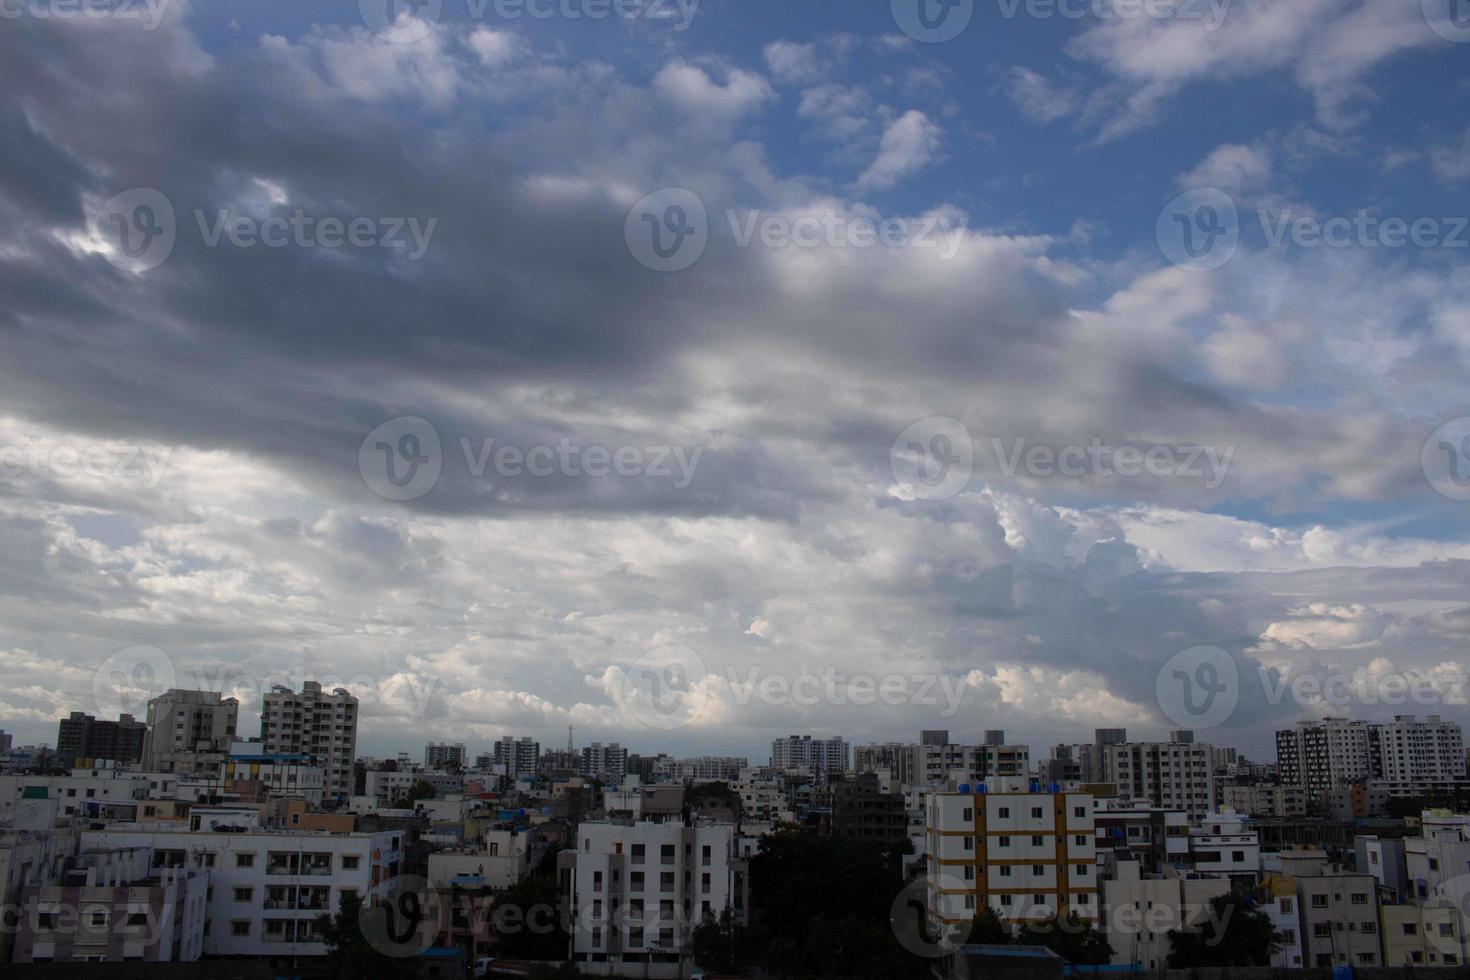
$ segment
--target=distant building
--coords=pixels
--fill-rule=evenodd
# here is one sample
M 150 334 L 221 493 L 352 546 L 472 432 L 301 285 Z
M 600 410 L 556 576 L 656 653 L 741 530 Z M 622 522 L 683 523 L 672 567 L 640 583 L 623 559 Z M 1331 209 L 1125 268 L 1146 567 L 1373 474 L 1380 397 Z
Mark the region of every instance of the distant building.
M 815 738 L 809 735 L 792 735 L 773 740 L 769 765 L 773 767 L 788 770 L 805 770 L 821 778 L 829 774 L 845 772 L 850 766 L 850 747 L 844 739 L 837 737 L 827 739 Z
M 536 772 L 540 758 L 540 744 L 530 737 L 515 738 L 511 736 L 504 736 L 493 744 L 493 760 L 495 764 L 506 766 L 506 776 L 512 780 Z
M 599 742 L 594 742 L 582 749 L 582 761 L 581 774 L 586 778 L 599 780 L 606 783 L 621 784 L 627 773 L 627 750 L 615 742 L 604 745 Z
M 148 701 L 147 726 L 142 763 L 145 770 L 157 772 L 217 772 L 219 765 L 227 759 L 231 743 L 236 736 L 239 702 L 234 698 L 224 698 L 220 692 L 172 689 Z
M 430 743 L 425 746 L 424 753 L 424 765 L 426 769 L 442 770 L 454 768 L 459 769 L 466 768 L 467 758 L 466 746 L 462 743 Z
M 131 714 L 123 714 L 115 721 L 101 720 L 81 712 L 71 712 L 69 717 L 59 722 L 56 754 L 68 764 L 75 764 L 76 760 L 98 760 L 124 762 L 136 762 L 143 758 L 147 729 L 146 723 L 135 720 Z

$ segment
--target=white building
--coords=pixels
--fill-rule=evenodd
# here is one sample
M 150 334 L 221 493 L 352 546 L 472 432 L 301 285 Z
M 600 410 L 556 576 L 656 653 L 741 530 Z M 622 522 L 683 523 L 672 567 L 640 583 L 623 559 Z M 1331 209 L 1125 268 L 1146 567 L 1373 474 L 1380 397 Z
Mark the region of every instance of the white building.
M 727 910 L 742 919 L 747 908 L 745 863 L 737 855 L 734 828 L 727 824 L 684 825 L 671 823 L 583 823 L 578 830 L 575 849 L 564 850 L 558 857 L 564 913 L 570 917 L 571 958 L 581 972 L 595 975 L 670 978 L 687 976 L 692 964 L 691 944 L 694 928 L 707 917 L 717 919 Z
M 358 699 L 341 687 L 329 694 L 323 693 L 319 682 L 306 681 L 300 693 L 294 693 L 288 687 L 277 685 L 263 699 L 261 715 L 261 733 L 266 752 L 272 754 L 298 754 L 313 757 L 325 770 L 325 795 L 327 799 L 344 802 L 352 796 L 354 785 L 354 764 L 358 717 Z
M 333 834 L 250 829 L 243 832 L 182 830 L 157 824 L 117 824 L 102 830 L 82 832 L 82 850 L 107 850 L 131 847 L 151 847 L 155 872 L 168 869 L 211 873 L 211 897 L 208 904 L 203 952 L 205 956 L 318 956 L 327 952 L 315 928 L 318 916 L 338 908 L 344 892 L 354 892 L 366 899 L 373 888 L 397 876 L 402 857 L 400 832 Z
M 539 742 L 529 737 L 516 738 L 506 735 L 493 744 L 493 763 L 505 766 L 505 774 L 513 781 L 521 776 L 535 773 L 539 764 L 540 754 Z
M 1228 784 L 1221 788 L 1221 798 L 1223 805 L 1237 812 L 1257 817 L 1290 817 L 1305 816 L 1308 811 L 1308 798 L 1305 788 L 1295 785 L 1257 784 L 1242 785 Z
M 627 773 L 628 750 L 617 743 L 603 744 L 599 742 L 594 742 L 582 749 L 582 774 L 585 778 L 620 784 Z
M 1373 776 L 1373 756 L 1368 725 L 1360 720 L 1325 718 L 1298 722 L 1294 728 L 1277 731 L 1276 738 L 1278 772 L 1282 783 L 1302 785 L 1313 801 L 1323 792 L 1348 783 L 1366 781 Z
M 1277 951 L 1272 954 L 1270 965 L 1277 968 L 1298 969 L 1304 966 L 1304 957 L 1301 933 L 1301 918 L 1295 878 L 1274 873 L 1268 873 L 1263 878 L 1259 892 L 1258 910 L 1269 917 L 1276 935 Z
M 1102 883 L 1104 914 L 1100 925 L 1113 949 L 1112 963 L 1150 972 L 1165 969 L 1172 944 L 1168 937 L 1170 931 L 1198 930 L 1213 914 L 1211 900 L 1230 893 L 1229 879 L 1193 873 L 1181 875 L 1171 868 L 1168 874 L 1154 876 L 1142 874 L 1138 861 L 1125 861 L 1114 864 L 1114 875 Z
M 971 792 L 932 792 L 927 799 L 927 847 L 931 918 L 946 925 L 968 923 L 980 908 L 988 906 L 1008 924 L 1074 913 L 1082 920 L 1096 922 L 1099 916 L 1093 795 L 1087 793 Z
M 150 771 L 195 771 L 197 767 L 191 757 L 199 755 L 206 757 L 202 765 L 212 772 L 228 752 L 236 734 L 239 703 L 235 698 L 225 698 L 218 692 L 171 689 L 149 701 L 146 716 L 148 731 L 145 737 L 142 767 Z
M 1260 848 L 1258 832 L 1248 828 L 1245 819 L 1234 812 L 1227 811 L 1207 814 L 1203 821 L 1191 825 L 1189 832 L 1190 861 L 1196 871 L 1254 883 L 1260 872 Z
M 1371 726 L 1375 783 L 1381 784 L 1393 797 L 1410 797 L 1463 786 L 1466 779 L 1466 760 L 1461 725 L 1442 721 L 1437 714 L 1420 723 L 1413 715 L 1400 715 L 1393 722 Z
M 1201 819 L 1214 805 L 1214 776 L 1211 762 L 1212 746 L 1207 743 L 1174 741 L 1170 742 L 1132 742 L 1103 746 L 1104 781 L 1113 783 L 1121 796 L 1150 801 L 1156 806 L 1182 810 L 1192 819 Z
M 830 773 L 841 773 L 847 770 L 850 764 L 850 747 L 844 739 L 837 737 L 828 739 L 814 738 L 809 735 L 792 735 L 773 740 L 770 761 L 771 767 L 786 770 L 801 770 L 823 777 Z
M 0 775 L 0 819 L 8 818 L 16 804 L 23 799 L 49 799 L 57 801 L 60 814 L 66 816 L 81 814 L 88 809 L 87 803 L 128 802 L 145 799 L 149 794 L 150 779 L 148 775 L 129 770 L 110 767 L 73 769 L 66 775 Z

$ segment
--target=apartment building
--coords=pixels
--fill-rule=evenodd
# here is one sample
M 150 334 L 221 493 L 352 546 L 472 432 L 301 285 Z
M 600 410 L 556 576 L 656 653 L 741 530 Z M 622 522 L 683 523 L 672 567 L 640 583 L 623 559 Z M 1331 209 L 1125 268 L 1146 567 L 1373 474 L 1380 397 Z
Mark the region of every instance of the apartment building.
M 720 781 L 730 781 L 738 778 L 741 771 L 747 767 L 749 761 L 743 757 L 707 756 L 684 758 L 673 758 L 662 756 L 655 760 L 652 771 L 655 780 L 690 781 L 697 783 Z
M 73 816 L 86 813 L 90 805 L 144 800 L 149 794 L 150 779 L 147 775 L 109 766 L 100 766 L 95 768 L 73 769 L 65 775 L 0 775 L 0 817 L 8 821 L 16 806 L 24 800 L 55 800 L 62 816 Z
M 1422 723 L 1412 715 L 1399 715 L 1392 722 L 1371 726 L 1372 747 L 1375 766 L 1374 776 L 1393 797 L 1407 797 L 1464 787 L 1466 778 L 1466 758 L 1461 725 L 1441 721 L 1440 715 L 1431 715 Z
M 581 772 L 585 778 L 599 780 L 605 783 L 621 784 L 627 773 L 628 751 L 616 742 L 605 745 L 599 742 L 594 742 L 582 749 Z
M 466 746 L 462 743 L 430 743 L 425 746 L 423 758 L 424 768 L 438 770 L 466 768 L 468 760 Z
M 982 793 L 970 792 L 967 785 L 958 792 L 933 792 L 927 798 L 926 829 L 931 918 L 946 925 L 968 923 L 980 908 L 988 907 L 1010 925 L 1075 912 L 1080 919 L 1096 923 L 1099 917 L 1094 800 L 1089 793 L 1008 791 L 1004 786 Z
M 1195 871 L 1249 884 L 1255 884 L 1260 871 L 1260 844 L 1257 832 L 1248 828 L 1244 818 L 1233 812 L 1208 813 L 1203 820 L 1192 825 L 1189 830 L 1190 863 Z
M 814 738 L 809 735 L 791 735 L 773 740 L 770 759 L 771 767 L 786 770 L 801 770 L 809 772 L 821 779 L 832 773 L 840 774 L 848 769 L 850 764 L 850 747 L 844 739 L 837 737 L 826 739 Z
M 504 736 L 492 745 L 493 763 L 505 766 L 505 773 L 512 781 L 522 776 L 536 773 L 540 758 L 540 743 L 529 737 L 516 738 L 512 736 Z
M 260 798 L 271 797 L 301 799 L 314 806 L 322 805 L 326 790 L 326 770 L 311 758 L 303 755 L 279 755 L 247 751 L 232 754 L 221 770 L 225 791 L 248 797 Z
M 195 962 L 202 956 L 210 872 L 151 868 L 149 847 L 81 855 L 81 866 L 44 885 L 23 888 L 14 924 L 15 936 L 13 963 L 51 962 L 60 963 Z
M 1099 853 L 1126 852 L 1139 863 L 1144 876 L 1161 874 L 1169 866 L 1187 863 L 1189 859 L 1189 818 L 1183 810 L 1155 806 L 1145 803 L 1113 798 L 1103 798 L 1095 801 L 1096 846 Z
M 261 736 L 267 754 L 294 754 L 312 757 L 325 771 L 324 797 L 327 802 L 344 803 L 352 796 L 354 788 L 354 766 L 359 710 L 359 700 L 342 687 L 325 694 L 317 681 L 305 681 L 301 692 L 292 692 L 289 687 L 278 685 L 264 696 L 261 712 Z
M 1466 962 L 1464 918 L 1455 908 L 1447 905 L 1385 904 L 1380 910 L 1384 966 L 1416 968 L 1461 966 Z
M 1301 922 L 1295 878 L 1274 873 L 1267 873 L 1262 879 L 1259 887 L 1255 890 L 1256 908 L 1268 917 L 1276 935 L 1277 950 L 1272 954 L 1269 966 L 1287 969 L 1300 969 L 1303 965 L 1303 952 L 1301 936 Z
M 1279 730 L 1276 734 L 1277 764 L 1281 782 L 1304 786 L 1311 800 L 1318 798 L 1322 792 L 1349 783 L 1367 780 L 1373 776 L 1372 755 L 1368 726 L 1365 722 L 1347 719 L 1300 720 L 1293 729 Z
M 234 698 L 224 698 L 220 692 L 172 689 L 149 701 L 146 716 L 148 730 L 145 737 L 142 764 L 144 770 L 154 772 L 217 772 L 219 764 L 226 759 L 237 730 L 239 702 Z
M 364 897 L 397 875 L 402 859 L 402 832 L 356 833 L 311 833 L 262 829 L 242 810 L 229 817 L 233 830 L 183 830 L 163 824 L 119 824 L 82 833 L 82 850 L 109 850 L 133 847 L 151 848 L 153 872 L 209 872 L 211 880 L 202 951 L 204 956 L 321 956 L 327 951 L 316 928 L 319 915 L 339 907 L 342 894 L 350 891 Z
M 1379 902 L 1375 879 L 1371 874 L 1346 870 L 1330 863 L 1322 852 L 1298 851 L 1270 855 L 1269 869 L 1291 879 L 1295 887 L 1300 915 L 1303 966 L 1325 968 L 1348 966 L 1356 968 L 1382 966 Z
M 663 978 L 686 977 L 693 965 L 691 944 L 694 929 L 706 918 L 718 919 L 726 909 L 742 921 L 748 905 L 746 864 L 737 854 L 734 828 L 730 824 L 610 823 L 583 823 L 577 830 L 577 846 L 558 855 L 561 897 L 571 936 L 571 959 L 583 973 Z
M 1172 945 L 1168 935 L 1170 931 L 1198 930 L 1214 914 L 1210 902 L 1217 897 L 1230 894 L 1231 884 L 1226 878 L 1195 873 L 1181 873 L 1172 868 L 1160 875 L 1144 874 L 1138 862 L 1123 860 L 1109 866 L 1109 876 L 1102 884 L 1103 917 L 1102 926 L 1113 949 L 1112 964 L 1144 971 L 1157 971 L 1165 968 Z
M 1182 810 L 1192 819 L 1202 819 L 1214 805 L 1214 777 L 1211 761 L 1212 746 L 1207 743 L 1176 742 L 1127 742 L 1103 746 L 1104 781 L 1115 784 L 1120 796 L 1151 802 L 1155 806 Z
M 147 729 L 146 723 L 135 720 L 131 714 L 122 714 L 116 721 L 100 720 L 84 713 L 75 711 L 59 722 L 56 753 L 59 757 L 69 764 L 76 764 L 76 760 L 87 760 L 86 765 L 95 760 L 126 762 L 134 762 L 142 760 Z
M 1262 818 L 1283 817 L 1300 817 L 1308 814 L 1308 798 L 1304 787 L 1292 785 L 1256 784 L 1243 785 L 1227 784 L 1221 788 L 1221 799 L 1223 806 L 1240 813 Z

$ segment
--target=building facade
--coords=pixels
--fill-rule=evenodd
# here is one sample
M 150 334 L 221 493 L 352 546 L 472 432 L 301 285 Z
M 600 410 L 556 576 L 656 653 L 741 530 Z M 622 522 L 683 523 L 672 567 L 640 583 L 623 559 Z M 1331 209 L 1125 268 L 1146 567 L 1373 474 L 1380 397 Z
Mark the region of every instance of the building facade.
M 261 714 L 261 735 L 267 755 L 300 755 L 314 758 L 325 772 L 324 794 L 327 801 L 345 803 L 354 792 L 354 766 L 358 719 L 358 699 L 341 687 L 325 694 L 317 681 L 307 681 L 299 694 L 280 684 L 264 696 Z

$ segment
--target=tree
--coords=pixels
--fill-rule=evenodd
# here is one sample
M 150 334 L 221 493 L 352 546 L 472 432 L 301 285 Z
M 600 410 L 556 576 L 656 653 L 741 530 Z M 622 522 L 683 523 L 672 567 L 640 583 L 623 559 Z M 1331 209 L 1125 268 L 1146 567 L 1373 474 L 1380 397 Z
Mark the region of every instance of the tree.
M 569 950 L 569 938 L 559 912 L 559 896 L 554 868 L 551 873 L 531 875 L 504 889 L 495 899 L 489 917 L 498 941 L 496 955 L 503 958 L 527 960 L 564 960 Z
M 326 961 L 331 976 L 345 978 L 370 976 L 377 980 L 407 980 L 415 975 L 413 958 L 390 956 L 374 946 L 363 928 L 363 900 L 357 893 L 343 891 L 337 914 L 324 914 L 317 919 L 317 929 L 327 949 Z
M 708 914 L 695 929 L 692 938 L 692 951 L 696 962 L 700 967 L 720 973 L 743 973 L 741 951 L 749 947 L 744 930 L 735 925 L 730 910 L 724 909 L 718 920 Z
M 1213 967 L 1269 966 L 1272 954 L 1280 949 L 1277 935 L 1269 917 L 1240 899 L 1227 895 L 1220 895 L 1210 901 L 1211 913 L 1198 929 L 1186 931 L 1169 930 L 1171 950 L 1168 956 L 1168 966 L 1172 969 Z
M 1041 923 L 1024 925 L 1017 940 L 1019 944 L 1043 946 L 1053 951 L 1070 963 L 1078 965 L 1102 965 L 1110 962 L 1114 951 L 1103 933 L 1080 919 L 1075 912 L 1069 912 L 1064 920 L 1054 914 Z
M 406 796 L 400 798 L 394 802 L 394 809 L 414 809 L 418 801 L 424 799 L 433 799 L 438 795 L 434 786 L 426 780 L 418 780 L 410 789 Z
M 1007 926 L 1003 923 L 994 909 L 987 905 L 975 915 L 966 942 L 985 945 L 1007 945 L 1014 942 L 1013 936 Z

